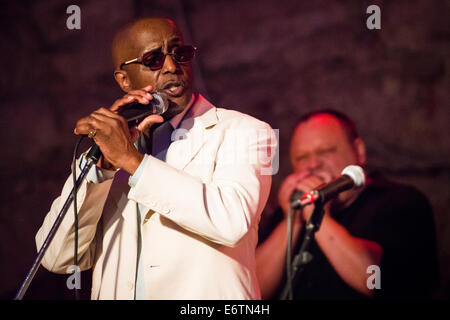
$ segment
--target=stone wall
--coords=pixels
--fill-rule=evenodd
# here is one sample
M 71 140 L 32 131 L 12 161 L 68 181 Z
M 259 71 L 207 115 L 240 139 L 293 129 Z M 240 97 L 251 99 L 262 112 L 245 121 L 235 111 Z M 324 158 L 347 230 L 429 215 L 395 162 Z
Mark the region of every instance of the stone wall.
M 321 108 L 334 108 L 345 112 L 355 120 L 367 145 L 370 169 L 379 169 L 396 180 L 413 184 L 428 196 L 434 208 L 441 267 L 441 284 L 438 297 L 450 298 L 450 197 L 448 192 L 450 185 L 449 77 L 450 55 L 449 2 L 444 0 L 342 1 L 198 0 L 192 1 L 161 0 L 151 1 L 135 0 L 63 1 L 49 0 L 45 1 L 2 1 L 0 9 L 0 30 L 2 38 L 0 90 L 2 114 L 0 119 L 3 155 L 0 160 L 1 208 L 0 238 L 1 297 L 7 299 L 13 296 L 35 256 L 34 236 L 52 201 L 57 195 L 70 170 L 70 162 L 76 138 L 72 133 L 76 120 L 100 106 L 107 106 L 122 94 L 113 79 L 110 52 L 110 42 L 115 30 L 125 22 L 135 17 L 158 15 L 170 17 L 184 30 L 187 40 L 200 48 L 195 68 L 198 89 L 216 105 L 232 108 L 250 114 L 267 122 L 280 131 L 280 171 L 273 178 L 273 190 L 264 215 L 269 214 L 276 205 L 276 192 L 282 180 L 291 170 L 287 156 L 289 135 L 297 117 L 305 112 Z M 54 276 L 41 269 L 30 289 L 29 298 L 71 298 L 65 287 L 65 276 Z M 381 7 L 381 30 L 367 30 L 366 25 L 366 9 L 372 3 Z M 68 30 L 66 26 L 66 9 L 71 3 L 81 7 L 81 30 Z

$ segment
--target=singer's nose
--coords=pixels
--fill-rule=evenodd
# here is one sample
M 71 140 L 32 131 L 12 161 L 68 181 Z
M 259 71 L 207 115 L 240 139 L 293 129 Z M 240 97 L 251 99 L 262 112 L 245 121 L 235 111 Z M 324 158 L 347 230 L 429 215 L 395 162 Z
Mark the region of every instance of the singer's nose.
M 166 54 L 165 59 L 162 69 L 162 73 L 173 73 L 177 70 L 177 66 L 171 55 L 167 55 Z

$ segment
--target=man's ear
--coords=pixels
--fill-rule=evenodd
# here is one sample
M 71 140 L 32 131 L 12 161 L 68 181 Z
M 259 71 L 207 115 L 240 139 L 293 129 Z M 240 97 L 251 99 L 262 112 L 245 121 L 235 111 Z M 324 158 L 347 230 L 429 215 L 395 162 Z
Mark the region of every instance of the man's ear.
M 366 148 L 364 143 L 362 139 L 360 138 L 356 138 L 353 143 L 353 146 L 356 153 L 358 164 L 364 167 L 366 164 Z
M 115 70 L 114 72 L 114 76 L 116 81 L 124 92 L 128 92 L 132 89 L 130 81 L 126 71 L 122 70 Z

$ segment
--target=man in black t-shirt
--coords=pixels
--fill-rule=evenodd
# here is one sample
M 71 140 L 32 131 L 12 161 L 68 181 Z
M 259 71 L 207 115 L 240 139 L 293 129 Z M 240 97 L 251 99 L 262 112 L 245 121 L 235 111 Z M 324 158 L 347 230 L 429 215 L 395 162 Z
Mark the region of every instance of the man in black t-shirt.
M 305 267 L 293 289 L 294 299 L 354 299 L 377 298 L 385 299 L 400 298 L 430 298 L 438 279 L 438 267 L 433 216 L 431 208 L 426 197 L 414 188 L 390 182 L 378 174 L 368 175 L 365 187 L 342 192 L 336 199 L 327 203 L 324 207 L 325 214 L 320 228 L 316 233 L 309 250 L 313 258 Z M 354 164 L 364 167 L 366 163 L 365 144 L 359 136 L 352 121 L 347 116 L 335 111 L 321 111 L 308 114 L 299 120 L 291 139 L 290 156 L 294 172 L 284 180 L 279 192 L 280 207 L 260 229 L 259 245 L 256 252 L 257 272 L 263 299 L 278 299 L 286 283 L 285 270 L 285 252 L 287 236 L 287 213 L 292 192 L 296 189 L 307 192 L 338 177 L 346 166 Z M 296 253 L 302 240 L 305 223 L 312 214 L 314 206 L 308 206 L 296 215 L 293 224 L 293 252 Z

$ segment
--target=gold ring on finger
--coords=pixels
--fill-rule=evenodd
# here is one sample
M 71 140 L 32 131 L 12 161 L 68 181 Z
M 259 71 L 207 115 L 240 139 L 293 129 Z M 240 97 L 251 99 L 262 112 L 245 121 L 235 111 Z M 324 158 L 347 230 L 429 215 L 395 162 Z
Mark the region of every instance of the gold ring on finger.
M 96 129 L 91 129 L 93 130 L 90 130 L 88 134 L 88 138 L 93 139 L 95 137 L 96 133 Z

